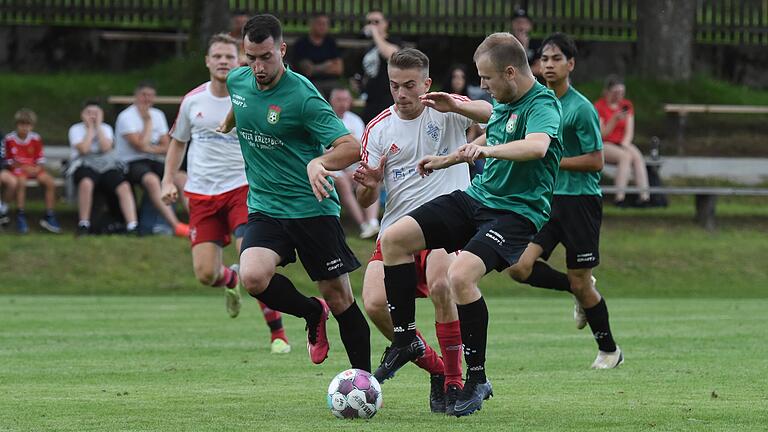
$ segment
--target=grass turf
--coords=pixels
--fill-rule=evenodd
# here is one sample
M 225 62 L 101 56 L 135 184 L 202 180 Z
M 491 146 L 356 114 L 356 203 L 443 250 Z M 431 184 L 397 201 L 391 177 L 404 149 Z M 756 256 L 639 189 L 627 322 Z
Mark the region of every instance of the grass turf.
M 339 421 L 326 410 L 324 392 L 334 374 L 348 367 L 335 324 L 328 325 L 332 347 L 329 359 L 322 366 L 311 366 L 303 346 L 303 322 L 287 316 L 284 321 L 295 352 L 281 357 L 268 354 L 268 333 L 255 302 L 248 300 L 239 319 L 227 318 L 221 297 L 181 296 L 124 297 L 0 295 L 0 431 L 25 430 L 269 430 L 514 430 L 765 430 L 768 408 L 764 378 L 768 372 L 763 332 L 768 328 L 767 299 L 641 299 L 609 298 L 614 331 L 626 355 L 626 364 L 617 370 L 595 371 L 587 369 L 596 352 L 588 331 L 576 331 L 570 318 L 571 301 L 565 296 L 553 294 L 543 298 L 491 297 L 488 367 L 496 395 L 475 415 L 457 420 L 428 414 L 428 376 L 410 365 L 383 386 L 384 407 L 372 421 Z M 429 303 L 419 301 L 419 323 L 430 341 L 434 342 Z M 372 342 L 376 358 L 385 342 L 374 330 Z

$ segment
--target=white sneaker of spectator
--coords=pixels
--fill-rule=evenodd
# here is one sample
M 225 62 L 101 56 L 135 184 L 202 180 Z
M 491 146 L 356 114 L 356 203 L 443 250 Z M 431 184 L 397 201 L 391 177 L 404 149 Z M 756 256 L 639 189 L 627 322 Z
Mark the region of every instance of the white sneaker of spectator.
M 378 234 L 380 230 L 380 225 L 378 219 L 372 219 L 369 221 L 361 224 L 361 230 L 360 237 L 363 239 L 367 239 L 372 237 Z

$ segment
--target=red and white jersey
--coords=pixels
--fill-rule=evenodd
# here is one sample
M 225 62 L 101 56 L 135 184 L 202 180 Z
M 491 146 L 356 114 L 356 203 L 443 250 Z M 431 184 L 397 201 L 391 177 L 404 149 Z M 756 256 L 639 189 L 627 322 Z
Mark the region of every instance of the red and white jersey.
M 2 143 L 5 157 L 9 165 L 13 164 L 28 165 L 39 165 L 45 162 L 42 139 L 36 132 L 30 132 L 25 139 L 21 139 L 15 132 L 11 132 L 3 138 Z
M 231 103 L 229 96 L 216 98 L 209 90 L 210 81 L 192 90 L 183 98 L 178 115 L 170 133 L 171 137 L 182 142 L 189 142 L 187 165 L 188 179 L 184 190 L 190 195 L 215 196 L 236 189 L 247 184 L 244 162 L 239 141 L 234 134 L 225 135 L 214 131 L 230 111 Z
M 373 167 L 377 167 L 383 154 L 388 154 L 384 175 L 384 186 L 387 193 L 384 214 L 381 223 L 381 232 L 400 218 L 421 205 L 440 195 L 468 188 L 470 181 L 468 164 L 464 163 L 455 165 L 443 170 L 438 170 L 423 178 L 417 172 L 418 161 L 429 155 L 448 155 L 467 143 L 466 130 L 473 124 L 472 120 L 455 113 L 443 113 L 428 107 L 424 109 L 420 116 L 412 120 L 404 120 L 399 117 L 393 105 L 369 122 L 363 135 L 361 159 Z

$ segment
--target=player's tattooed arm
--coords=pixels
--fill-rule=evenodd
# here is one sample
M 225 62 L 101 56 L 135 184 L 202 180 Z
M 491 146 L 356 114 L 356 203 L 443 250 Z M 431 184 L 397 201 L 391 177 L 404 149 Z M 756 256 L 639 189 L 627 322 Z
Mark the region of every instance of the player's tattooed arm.
M 433 92 L 420 96 L 421 103 L 426 106 L 441 112 L 451 112 L 456 113 L 480 123 L 487 123 L 492 113 L 492 106 L 488 102 L 480 100 L 470 101 L 462 101 L 445 92 Z
M 307 172 L 309 180 L 316 198 L 320 201 L 329 197 L 333 187 L 328 179 L 332 172 L 343 169 L 360 160 L 360 143 L 352 135 L 348 134 L 338 138 L 332 143 L 333 149 L 314 159 L 307 166 Z
M 229 134 L 236 125 L 236 123 L 233 109 L 231 107 L 225 119 L 219 124 L 215 131 L 224 134 Z

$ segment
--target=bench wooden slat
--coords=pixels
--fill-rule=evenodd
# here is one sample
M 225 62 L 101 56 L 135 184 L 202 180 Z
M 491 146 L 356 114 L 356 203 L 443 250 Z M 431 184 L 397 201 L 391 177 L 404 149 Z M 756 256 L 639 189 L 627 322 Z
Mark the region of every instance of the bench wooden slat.
M 152 32 L 130 31 L 104 31 L 100 33 L 100 37 L 105 40 L 122 41 L 146 41 L 169 42 L 186 42 L 189 37 L 187 33 L 168 33 Z
M 752 188 L 716 187 L 651 187 L 647 190 L 652 194 L 685 195 L 707 195 L 730 196 L 768 196 L 768 189 Z M 601 186 L 603 192 L 611 194 L 618 192 L 618 188 L 614 186 Z M 627 193 L 637 193 L 642 192 L 642 189 L 635 187 L 628 187 L 623 190 Z
M 768 106 L 742 105 L 725 105 L 703 104 L 665 104 L 664 107 L 665 112 L 670 113 L 675 113 L 683 115 L 690 113 L 710 113 L 733 114 L 768 114 Z
M 122 105 L 131 105 L 134 101 L 134 96 L 130 95 L 114 95 L 108 97 L 107 101 L 109 104 Z M 155 99 L 155 104 L 174 105 L 180 104 L 183 97 L 181 96 L 157 96 Z

